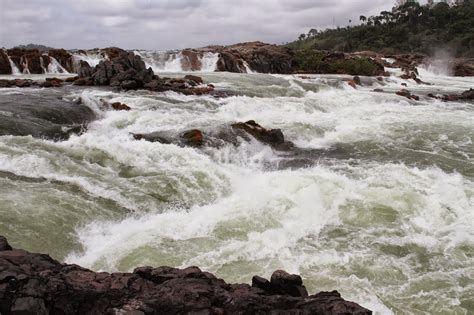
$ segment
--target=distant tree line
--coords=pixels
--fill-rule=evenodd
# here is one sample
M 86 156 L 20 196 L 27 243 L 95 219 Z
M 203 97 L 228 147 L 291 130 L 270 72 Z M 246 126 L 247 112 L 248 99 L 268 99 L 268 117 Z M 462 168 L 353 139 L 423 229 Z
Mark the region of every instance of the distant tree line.
M 474 0 L 465 0 L 451 6 L 445 2 L 441 2 L 430 5 L 421 5 L 415 1 L 407 1 L 401 5 L 395 7 L 390 11 L 382 11 L 379 15 L 367 17 L 362 15 L 358 18 L 362 24 L 355 26 L 339 27 L 322 31 L 313 28 L 306 34 L 301 34 L 298 40 L 287 45 L 297 49 L 311 49 L 350 52 L 356 51 L 371 50 L 384 53 L 418 52 L 430 54 L 441 48 L 450 48 L 457 56 L 474 57 Z

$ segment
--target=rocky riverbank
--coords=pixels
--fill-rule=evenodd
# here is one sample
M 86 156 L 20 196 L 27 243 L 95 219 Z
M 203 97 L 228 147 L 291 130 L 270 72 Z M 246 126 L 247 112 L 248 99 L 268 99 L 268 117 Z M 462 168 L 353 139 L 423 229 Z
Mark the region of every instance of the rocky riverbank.
M 223 72 L 245 73 L 250 72 L 286 74 L 297 73 L 342 74 L 374 76 L 389 75 L 384 71 L 384 66 L 402 68 L 408 77 L 416 72 L 416 67 L 430 59 L 428 55 L 416 54 L 384 55 L 369 51 L 353 53 L 334 52 L 315 50 L 297 50 L 286 47 L 259 42 L 249 42 L 226 46 L 210 46 L 196 49 L 188 48 L 175 53 L 181 57 L 179 61 L 182 71 L 199 71 L 203 69 L 203 59 L 206 54 L 212 54 L 216 55 L 214 71 Z M 76 73 L 81 77 L 90 77 L 96 69 L 101 71 L 100 79 L 92 79 L 93 84 L 104 84 L 104 76 L 112 75 L 110 63 L 124 53 L 131 53 L 115 47 L 85 51 L 67 51 L 63 49 L 51 49 L 44 51 L 33 49 L 16 48 L 0 51 L 0 74 L 25 73 L 29 74 L 56 73 Z M 442 61 L 451 69 L 453 76 L 474 76 L 474 61 L 470 59 L 453 59 Z M 100 67 L 88 60 L 88 56 L 93 56 L 102 60 Z M 393 59 L 393 63 L 387 62 L 386 58 Z M 91 82 L 83 80 L 83 84 Z M 145 79 L 141 75 L 140 80 Z
M 269 280 L 256 276 L 252 280 L 252 285 L 244 284 L 229 284 L 210 273 L 201 271 L 198 267 L 179 269 L 168 267 L 138 267 L 131 273 L 117 273 L 95 272 L 76 265 L 63 264 L 44 254 L 37 254 L 18 249 L 13 249 L 4 237 L 0 236 L 0 314 L 130 314 L 271 314 L 371 314 L 372 312 L 352 302 L 345 301 L 337 291 L 323 292 L 309 296 L 300 277 L 281 270 L 275 271 Z

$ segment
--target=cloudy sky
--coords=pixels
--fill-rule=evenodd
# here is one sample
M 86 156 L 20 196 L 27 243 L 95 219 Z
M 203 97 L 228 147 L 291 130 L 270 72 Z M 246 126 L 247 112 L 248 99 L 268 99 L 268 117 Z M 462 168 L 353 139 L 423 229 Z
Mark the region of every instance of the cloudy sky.
M 212 44 L 229 44 L 238 42 L 259 40 L 278 44 L 296 39 L 299 34 L 313 28 L 323 29 L 332 26 L 334 18 L 336 25 L 347 25 L 350 18 L 357 23 L 359 15 L 371 15 L 392 7 L 396 0 L 0 0 L 0 47 L 11 47 L 19 44 L 38 43 L 53 47 L 74 48 L 87 48 L 117 46 L 127 49 L 167 49 L 193 47 L 200 47 Z

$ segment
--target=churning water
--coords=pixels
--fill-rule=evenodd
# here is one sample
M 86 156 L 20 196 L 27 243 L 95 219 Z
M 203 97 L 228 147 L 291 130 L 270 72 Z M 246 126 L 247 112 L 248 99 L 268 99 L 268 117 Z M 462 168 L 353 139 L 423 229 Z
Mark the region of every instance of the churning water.
M 0 234 L 6 235 L 15 247 L 52 254 L 55 258 L 97 270 L 128 271 L 139 265 L 199 266 L 229 281 L 249 281 L 252 275 L 268 276 L 278 268 L 301 274 L 310 292 L 338 289 L 346 299 L 355 301 L 379 314 L 442 313 L 473 314 L 474 308 L 474 104 L 443 102 L 422 96 L 431 91 L 458 93 L 474 85 L 473 78 L 440 77 L 423 70 L 421 78 L 435 86 L 408 85 L 412 93 L 421 95 L 421 101 L 416 102 L 388 93 L 400 89 L 401 79 L 389 78 L 383 83 L 363 77 L 365 87 L 354 90 L 339 76 L 312 76 L 308 77 L 211 73 L 203 75 L 206 83 L 239 92 L 237 96 L 214 98 L 210 96 L 186 96 L 170 92 L 159 94 L 144 91 L 117 93 L 99 89 L 67 90 L 63 96 L 70 99 L 79 98 L 97 113 L 99 119 L 90 124 L 87 132 L 63 142 L 54 142 L 26 137 L 0 136 Z M 312 163 L 299 163 L 291 152 L 278 152 L 256 141 L 193 148 L 134 140 L 130 133 L 175 132 L 198 128 L 209 134 L 217 134 L 231 123 L 251 119 L 266 127 L 282 129 L 287 139 L 308 152 L 304 157 Z M 101 111 L 98 105 L 101 99 L 124 102 L 131 107 L 131 111 Z M 39 93 L 33 89 L 2 89 L 0 93 Z M 387 93 L 372 92 L 373 88 L 383 88 Z

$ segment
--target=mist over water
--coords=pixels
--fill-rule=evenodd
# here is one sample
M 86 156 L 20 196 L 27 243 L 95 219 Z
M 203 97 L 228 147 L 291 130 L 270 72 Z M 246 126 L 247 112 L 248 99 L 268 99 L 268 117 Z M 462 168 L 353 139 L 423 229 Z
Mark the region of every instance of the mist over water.
M 127 271 L 143 265 L 199 266 L 231 282 L 247 282 L 254 275 L 268 276 L 278 268 L 302 275 L 309 292 L 338 289 L 343 296 L 380 314 L 443 313 L 469 314 L 474 308 L 474 104 L 465 102 L 443 102 L 423 96 L 431 92 L 458 93 L 474 86 L 474 79 L 442 76 L 428 68 L 420 70 L 420 78 L 435 85 L 425 86 L 391 77 L 382 82 L 363 77 L 364 86 L 355 90 L 344 81 L 348 77 L 332 75 L 310 76 L 304 79 L 289 75 L 201 73 L 206 84 L 211 83 L 218 89 L 237 91 L 237 96 L 221 98 L 141 91 L 118 93 L 96 88 L 66 90 L 60 97 L 72 100 L 79 99 L 99 115 L 85 133 L 63 142 L 55 142 L 27 137 L 2 136 L 0 141 L 0 230 L 17 247 L 50 254 L 55 258 L 96 270 Z M 199 128 L 209 139 L 226 130 L 230 124 L 251 119 L 268 128 L 278 128 L 300 149 L 297 153 L 277 151 L 254 140 L 195 148 L 133 140 L 131 133 L 164 132 L 174 133 Z M 132 111 L 102 111 L 99 105 L 101 99 L 126 103 Z M 410 91 L 422 97 L 418 103 L 390 93 L 399 90 L 401 82 L 406 82 Z M 1 89 L 0 93 L 58 93 L 35 89 Z M 168 71 L 169 59 L 155 66 Z M 374 93 L 373 88 L 382 88 L 388 93 Z

